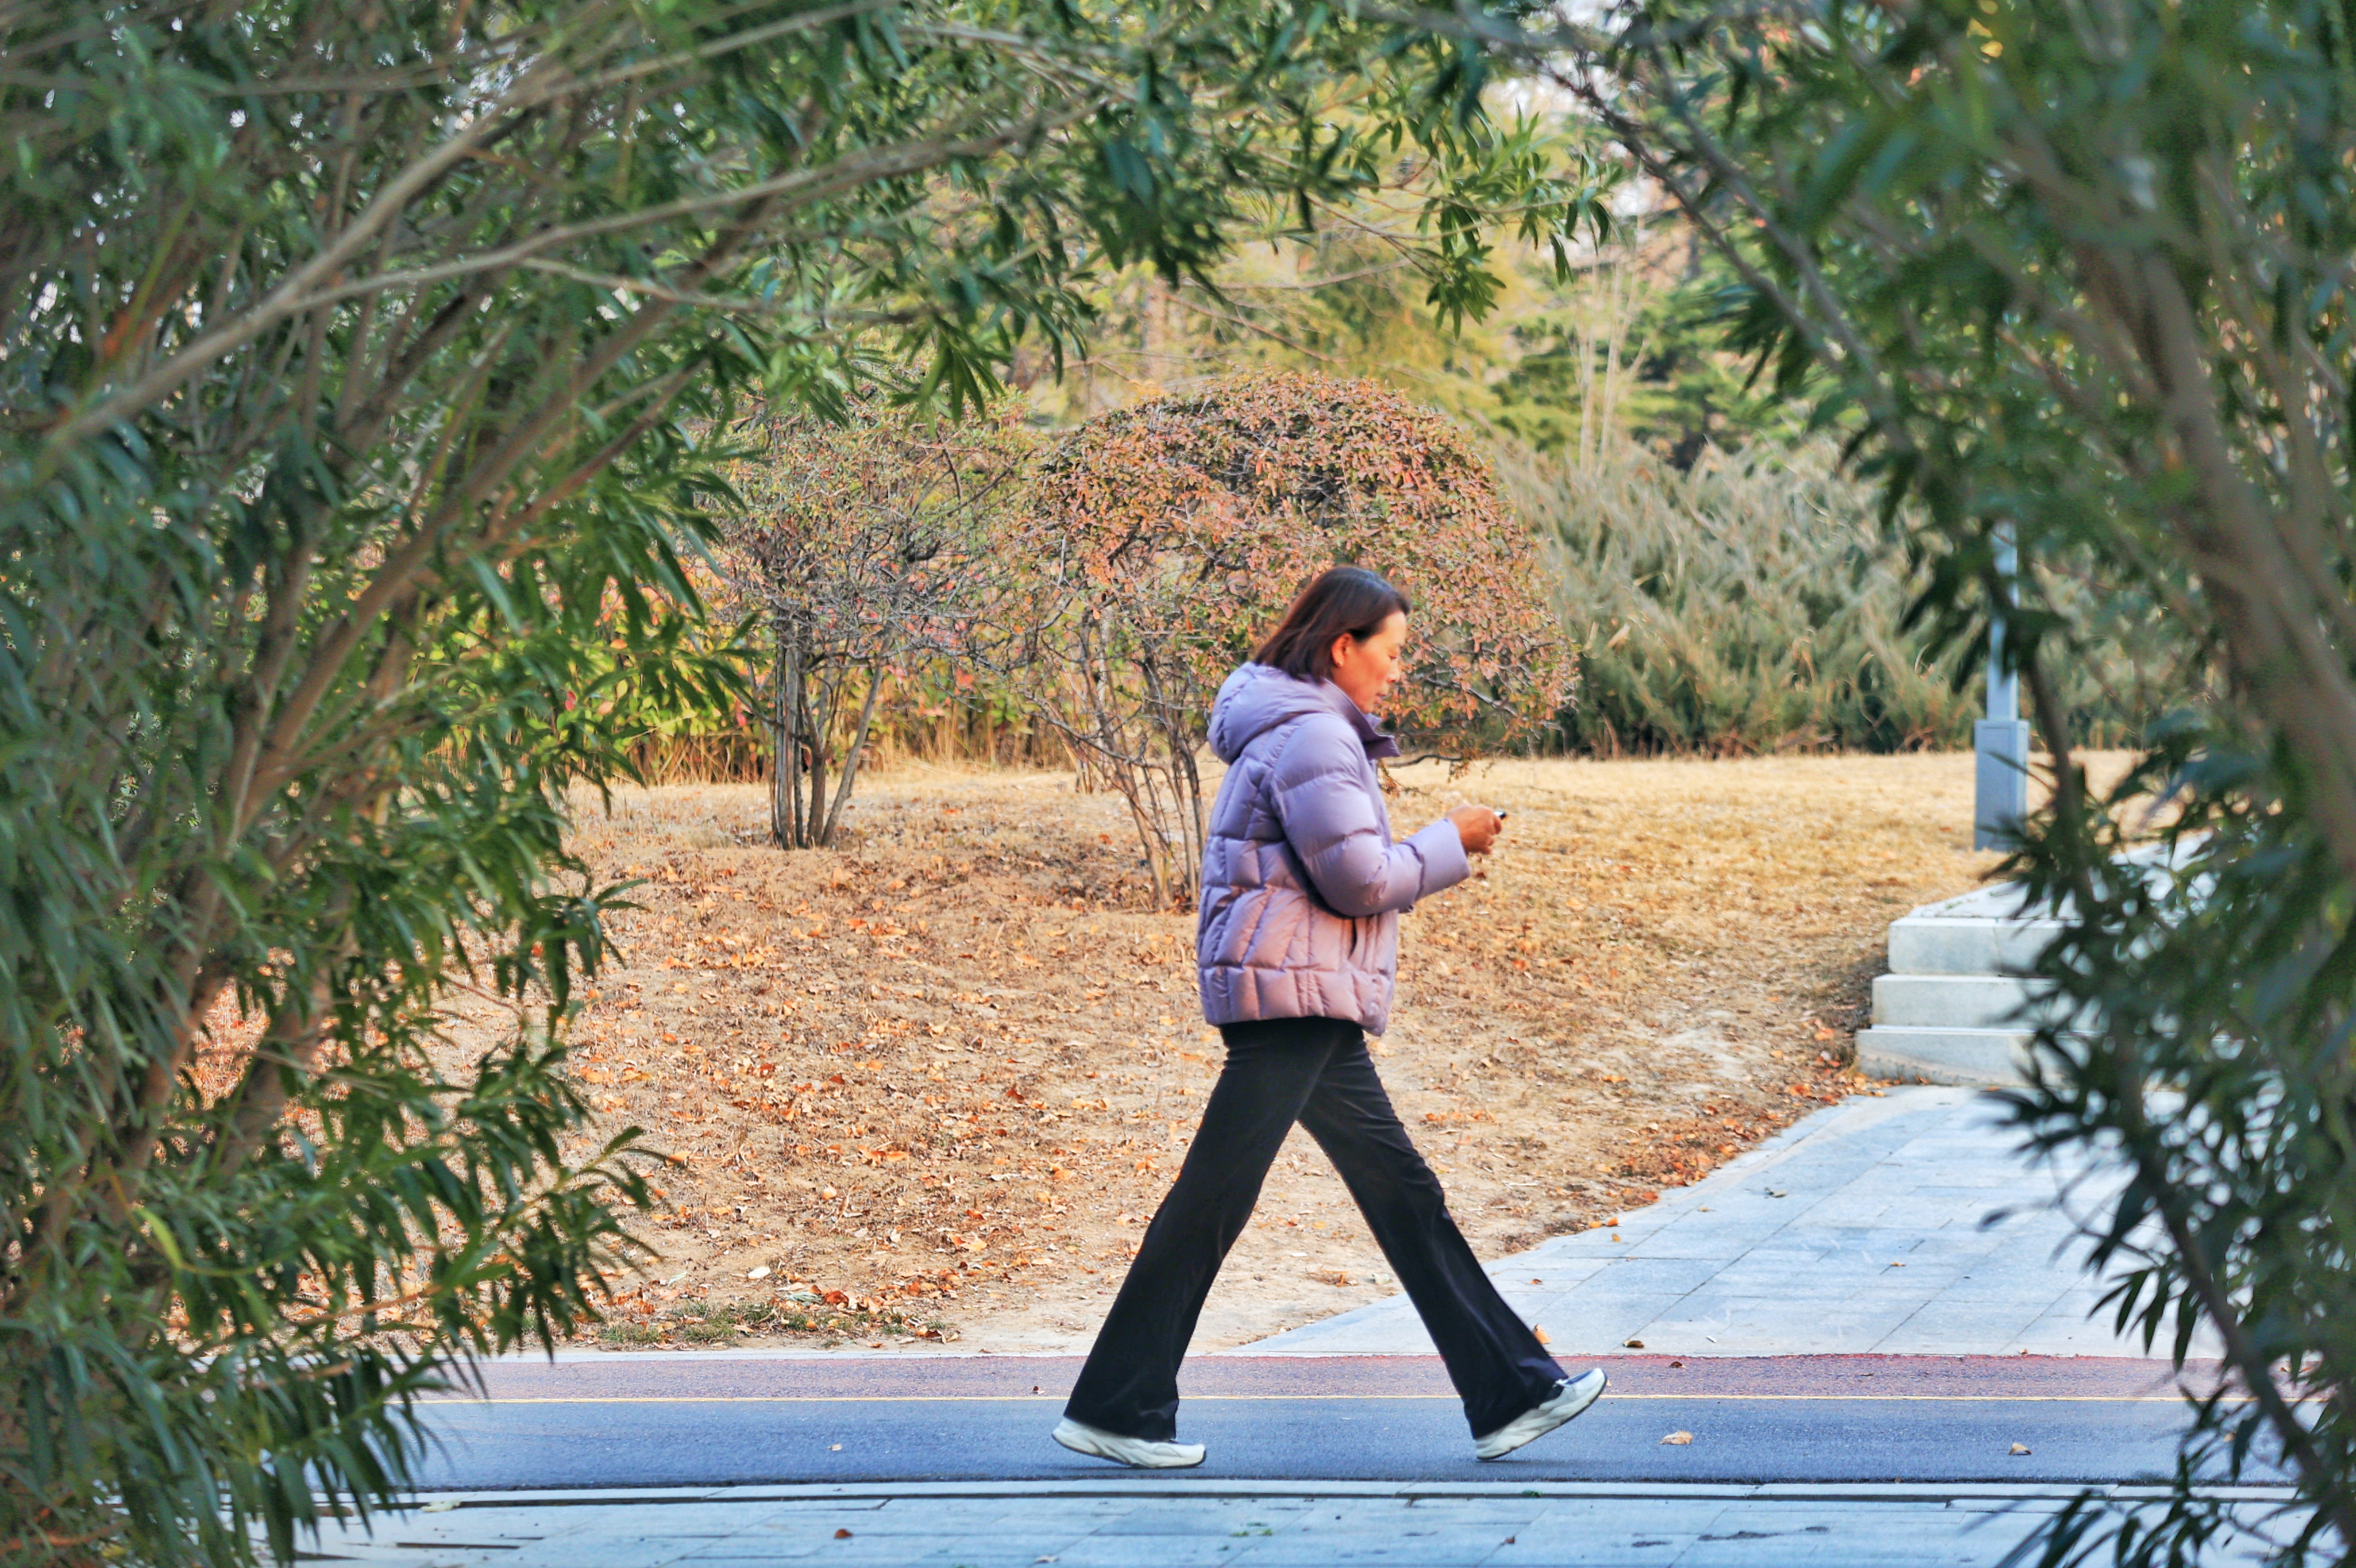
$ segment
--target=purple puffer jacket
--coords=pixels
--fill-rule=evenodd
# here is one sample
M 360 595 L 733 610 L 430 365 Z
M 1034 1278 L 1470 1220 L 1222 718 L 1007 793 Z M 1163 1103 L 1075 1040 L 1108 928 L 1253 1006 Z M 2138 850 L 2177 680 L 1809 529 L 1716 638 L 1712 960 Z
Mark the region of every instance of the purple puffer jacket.
M 1394 845 L 1374 762 L 1399 750 L 1337 686 L 1247 663 L 1227 678 L 1215 702 L 1209 730 L 1211 749 L 1229 767 L 1212 810 L 1205 849 L 1198 933 L 1199 981 L 1205 1016 L 1214 1025 L 1277 1018 L 1323 1017 L 1353 1020 L 1376 1035 L 1386 1029 L 1395 987 L 1398 915 L 1419 899 L 1465 880 L 1471 869 L 1457 828 L 1445 818 Z

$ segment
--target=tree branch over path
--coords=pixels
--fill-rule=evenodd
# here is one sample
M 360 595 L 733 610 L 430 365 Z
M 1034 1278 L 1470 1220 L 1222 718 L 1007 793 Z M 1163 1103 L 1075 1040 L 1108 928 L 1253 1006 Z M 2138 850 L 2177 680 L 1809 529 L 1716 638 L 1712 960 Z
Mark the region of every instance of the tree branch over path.
M 2239 1526 L 2192 1480 L 2271 1445 L 2297 1478 L 2302 1548 L 2356 1539 L 2356 1267 L 2335 1238 L 2356 1230 L 2356 1137 L 2347 1124 L 2347 1023 L 2356 1006 L 2356 618 L 2346 364 L 2356 339 L 2348 258 L 2356 248 L 2356 37 L 2339 12 L 2271 0 L 2128 0 L 2102 16 L 2015 0 L 1960 7 L 1928 0 L 1680 0 L 1612 8 L 1600 26 L 1520 33 L 1462 23 L 1460 36 L 1576 96 L 1732 265 L 1744 285 L 1727 337 L 1779 395 L 1807 407 L 1886 487 L 1885 524 L 1929 583 L 1917 609 L 1965 659 L 1993 621 L 2029 683 L 2058 778 L 2051 809 L 2023 830 L 2016 869 L 2065 926 L 2039 965 L 2064 1020 L 2040 1031 L 2034 1080 L 2012 1107 L 2034 1147 L 2116 1147 L 2135 1171 L 2125 1196 L 2094 1224 L 2096 1265 L 2126 1264 L 2109 1304 L 2150 1337 L 2213 1328 L 2253 1398 L 2192 1408 L 2176 1489 L 2148 1508 L 2081 1501 L 2047 1533 L 2044 1563 L 2172 1563 Z M 2185 681 L 2178 711 L 2151 715 L 2146 763 L 2107 801 L 2084 795 L 2051 671 L 2094 634 L 2045 592 L 2048 565 L 2221 655 L 2218 679 Z M 2169 857 L 2126 859 L 2138 791 L 2165 802 Z M 2033 570 L 2000 570 L 2012 540 Z

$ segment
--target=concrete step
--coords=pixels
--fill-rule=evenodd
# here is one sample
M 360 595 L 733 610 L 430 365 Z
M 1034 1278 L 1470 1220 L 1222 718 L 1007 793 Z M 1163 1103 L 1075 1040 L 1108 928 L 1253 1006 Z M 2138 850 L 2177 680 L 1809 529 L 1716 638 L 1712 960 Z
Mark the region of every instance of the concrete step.
M 1888 1027 L 1877 1025 L 1857 1035 L 1857 1066 L 1869 1076 L 1907 1083 L 1921 1080 L 1938 1084 L 2001 1085 L 2021 1083 L 2033 1033 L 2027 1030 L 1973 1028 Z
M 1892 923 L 1889 932 L 1889 964 L 1892 974 L 1922 976 L 2000 976 L 2029 971 L 2042 950 L 2062 932 L 2062 922 L 2051 919 L 2023 920 L 1916 912 Z
M 2023 1027 L 2022 1008 L 2031 1000 L 2031 984 L 2019 978 L 1991 974 L 1965 975 L 1888 974 L 1875 978 L 1872 988 L 1872 1020 L 1875 1026 L 1919 1027 L 1940 1029 L 2014 1029 Z

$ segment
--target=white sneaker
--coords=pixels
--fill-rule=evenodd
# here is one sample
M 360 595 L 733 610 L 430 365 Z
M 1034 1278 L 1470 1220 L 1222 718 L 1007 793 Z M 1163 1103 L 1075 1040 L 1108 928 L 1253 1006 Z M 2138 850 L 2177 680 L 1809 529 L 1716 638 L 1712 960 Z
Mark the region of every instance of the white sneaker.
M 1559 1391 L 1553 1398 L 1487 1435 L 1476 1438 L 1476 1456 L 1483 1460 L 1496 1459 L 1569 1423 L 1588 1409 L 1604 1392 L 1608 1379 L 1599 1367 L 1558 1385 Z
M 1068 1449 L 1139 1468 L 1183 1468 L 1200 1466 L 1206 1457 L 1204 1445 L 1141 1439 L 1110 1433 L 1066 1417 L 1053 1431 L 1053 1440 Z

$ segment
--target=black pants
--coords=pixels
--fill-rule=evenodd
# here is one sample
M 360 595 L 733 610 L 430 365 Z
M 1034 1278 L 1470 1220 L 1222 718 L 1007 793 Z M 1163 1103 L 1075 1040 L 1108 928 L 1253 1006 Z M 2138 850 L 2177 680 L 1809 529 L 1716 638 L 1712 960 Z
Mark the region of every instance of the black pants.
M 1071 1419 L 1124 1435 L 1163 1441 L 1174 1438 L 1179 1366 L 1221 1262 L 1249 1219 L 1267 1172 L 1295 1120 L 1307 1128 L 1334 1164 L 1443 1358 L 1475 1435 L 1485 1435 L 1552 1396 L 1564 1373 L 1498 1293 L 1447 1212 L 1442 1189 L 1414 1147 L 1388 1101 L 1357 1024 L 1322 1018 L 1270 1020 L 1226 1027 L 1226 1060 L 1178 1178 L 1151 1224 L 1066 1405 Z

